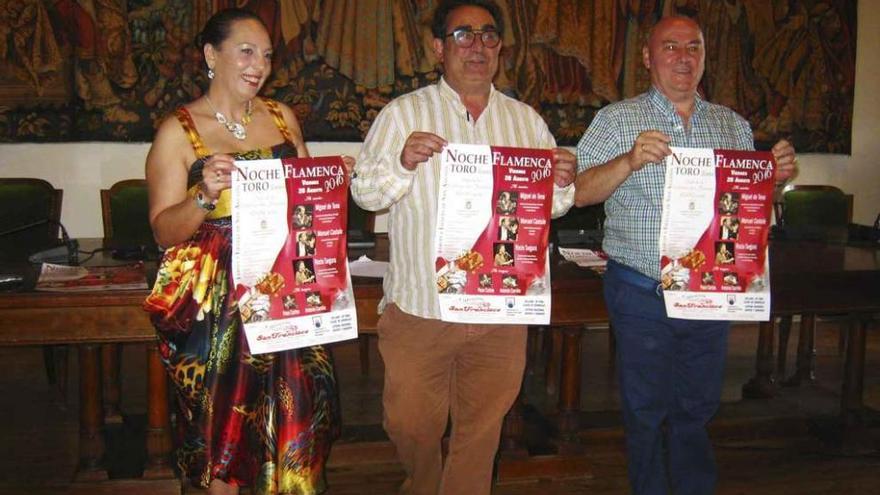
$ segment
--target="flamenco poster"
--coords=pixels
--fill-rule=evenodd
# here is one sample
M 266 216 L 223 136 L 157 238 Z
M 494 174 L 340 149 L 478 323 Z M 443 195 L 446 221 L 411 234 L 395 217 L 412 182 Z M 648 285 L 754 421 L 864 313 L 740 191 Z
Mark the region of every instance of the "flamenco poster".
M 666 176 L 660 232 L 661 278 L 667 315 L 674 318 L 716 320 L 768 321 L 770 317 L 770 288 L 768 242 L 776 163 L 770 152 L 690 148 L 672 148 L 672 154 L 666 160 Z
M 450 144 L 442 151 L 437 224 L 434 239 L 436 280 L 442 320 L 452 322 L 498 324 L 549 324 L 551 299 L 549 260 L 547 254 L 549 226 L 553 189 L 553 156 L 551 150 L 456 144 Z
M 286 350 L 357 338 L 357 321 L 346 252 L 347 199 L 348 189 L 347 173 L 340 157 L 321 157 L 242 161 L 236 161 L 237 170 L 232 176 L 232 273 L 238 305 L 251 353 L 256 354 Z

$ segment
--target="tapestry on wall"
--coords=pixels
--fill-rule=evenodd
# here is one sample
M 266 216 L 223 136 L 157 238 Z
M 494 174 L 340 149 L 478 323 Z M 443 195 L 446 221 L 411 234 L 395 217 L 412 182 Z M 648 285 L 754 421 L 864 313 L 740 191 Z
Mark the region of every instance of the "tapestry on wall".
M 431 50 L 430 17 L 437 0 L 0 0 L 0 142 L 102 141 L 150 141 L 159 122 L 174 108 L 199 96 L 207 83 L 202 55 L 192 42 L 206 20 L 219 9 L 240 5 L 257 13 L 267 23 L 274 46 L 273 74 L 262 93 L 291 105 L 301 120 L 307 141 L 360 141 L 380 109 L 394 97 L 435 81 L 441 76 Z M 841 0 L 498 0 L 507 28 L 503 35 L 503 61 L 495 86 L 540 110 L 560 144 L 575 145 L 599 107 L 643 92 L 650 83 L 640 53 L 650 25 L 662 14 L 680 13 L 696 17 L 704 28 L 707 47 L 707 70 L 700 89 L 708 100 L 732 107 L 752 123 L 758 145 L 765 147 L 782 137 L 792 140 L 799 152 L 850 152 L 856 36 L 856 1 Z

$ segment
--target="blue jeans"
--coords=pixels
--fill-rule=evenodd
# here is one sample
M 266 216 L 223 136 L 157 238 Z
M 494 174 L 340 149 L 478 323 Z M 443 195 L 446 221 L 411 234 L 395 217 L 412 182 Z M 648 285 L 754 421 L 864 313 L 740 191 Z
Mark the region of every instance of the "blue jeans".
M 720 401 L 729 322 L 687 320 L 667 318 L 662 294 L 656 288 L 657 282 L 618 263 L 610 262 L 604 280 L 605 298 L 616 339 L 619 382 L 626 438 L 628 474 L 633 494 L 641 495 L 667 494 L 684 495 L 712 494 L 718 477 L 706 425 L 717 411 Z

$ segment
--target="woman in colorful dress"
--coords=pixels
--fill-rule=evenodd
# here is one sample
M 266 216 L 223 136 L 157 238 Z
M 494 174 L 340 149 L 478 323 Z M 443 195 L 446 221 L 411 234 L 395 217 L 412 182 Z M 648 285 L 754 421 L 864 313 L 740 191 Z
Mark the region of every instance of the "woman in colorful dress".
M 205 95 L 182 107 L 160 125 L 145 165 L 150 198 L 150 221 L 158 244 L 171 247 L 163 259 L 153 292 L 144 304 L 156 325 L 162 358 L 176 387 L 182 434 L 177 452 L 177 464 L 183 475 L 212 494 L 237 494 L 240 486 L 248 486 L 253 494 L 315 494 L 324 491 L 324 465 L 330 446 L 339 433 L 339 406 L 332 363 L 329 353 L 320 346 L 269 354 L 251 355 L 243 330 L 238 308 L 230 292 L 231 245 L 230 190 L 233 160 L 309 156 L 297 118 L 288 106 L 257 95 L 271 72 L 271 41 L 260 18 L 244 10 L 230 9 L 218 12 L 206 24 L 200 36 L 210 83 Z M 350 171 L 354 160 L 344 158 Z

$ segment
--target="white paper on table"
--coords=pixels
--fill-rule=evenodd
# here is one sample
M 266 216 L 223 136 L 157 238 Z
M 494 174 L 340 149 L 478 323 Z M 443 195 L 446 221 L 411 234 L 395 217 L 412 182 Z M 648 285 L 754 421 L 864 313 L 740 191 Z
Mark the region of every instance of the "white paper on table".
M 582 267 L 597 267 L 606 266 L 608 259 L 597 251 L 584 248 L 569 248 L 559 247 L 559 252 L 561 256 L 568 261 L 573 262 Z
M 56 282 L 76 280 L 80 279 L 88 275 L 88 271 L 85 267 L 79 266 L 62 265 L 47 263 L 43 263 L 41 269 L 38 282 Z
M 352 276 L 356 276 L 374 278 L 384 278 L 386 272 L 389 266 L 389 262 L 383 261 L 375 261 L 363 254 L 360 258 L 349 263 L 349 269 Z

